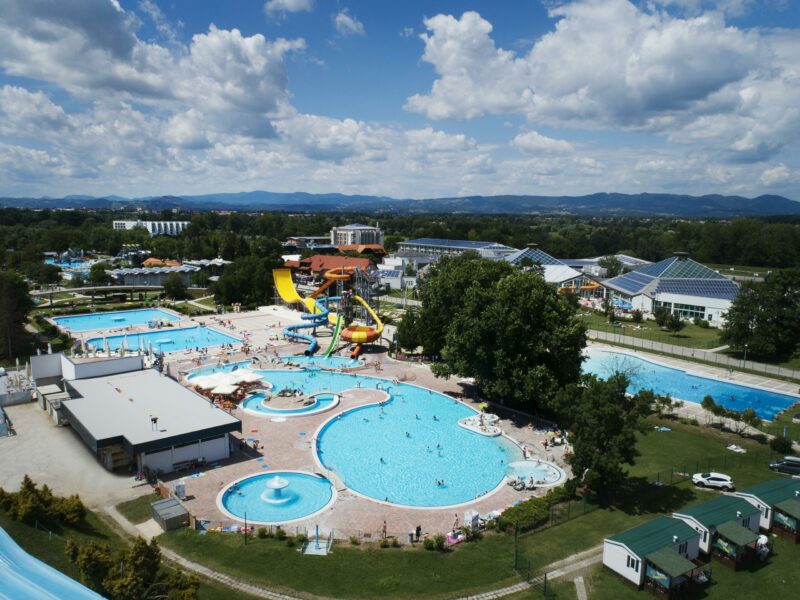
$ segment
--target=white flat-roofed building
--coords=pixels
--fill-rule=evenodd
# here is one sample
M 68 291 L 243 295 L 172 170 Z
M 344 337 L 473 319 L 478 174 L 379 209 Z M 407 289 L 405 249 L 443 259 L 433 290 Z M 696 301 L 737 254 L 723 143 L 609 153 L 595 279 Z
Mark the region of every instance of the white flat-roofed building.
M 153 221 L 131 220 L 125 220 L 123 221 L 113 221 L 113 226 L 114 230 L 130 230 L 139 227 L 145 228 L 151 237 L 159 235 L 178 235 L 189 226 L 190 222 L 186 221 Z
M 61 401 L 61 409 L 67 421 L 108 469 L 133 464 L 140 472 L 146 468 L 155 473 L 168 473 L 185 466 L 223 460 L 230 456 L 229 432 L 241 431 L 241 421 L 212 404 L 209 400 L 153 369 L 143 369 L 103 376 L 65 381 L 71 398 Z
M 467 251 L 474 251 L 484 258 L 499 260 L 517 252 L 517 249 L 493 242 L 462 240 L 452 240 L 432 238 L 418 238 L 398 243 L 398 254 L 419 255 L 424 255 L 436 257 L 460 255 Z
M 382 246 L 384 242 L 384 234 L 378 226 L 371 226 L 358 223 L 332 228 L 330 232 L 330 244 L 334 246 L 351 245 L 358 245 L 377 244 Z

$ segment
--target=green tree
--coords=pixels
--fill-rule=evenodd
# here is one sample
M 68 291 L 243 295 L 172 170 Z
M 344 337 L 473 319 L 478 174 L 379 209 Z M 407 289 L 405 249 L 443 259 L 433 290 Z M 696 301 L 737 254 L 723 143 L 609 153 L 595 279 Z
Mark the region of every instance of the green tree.
M 790 357 L 797 349 L 800 342 L 800 271 L 796 269 L 769 274 L 763 283 L 745 284 L 726 315 L 726 320 L 720 339 L 737 351 L 742 351 L 747 347 L 751 355 L 771 359 L 784 359 Z
M 99 262 L 92 265 L 88 277 L 88 282 L 93 286 L 103 286 L 111 284 L 113 282 L 113 278 L 105 271 L 112 268 L 108 262 Z
M 433 365 L 434 373 L 439 376 L 459 375 L 473 377 L 479 381 L 483 394 L 490 399 L 530 411 L 549 408 L 559 388 L 578 380 L 582 360 L 581 353 L 586 341 L 586 331 L 583 322 L 577 318 L 575 300 L 562 296 L 539 276 L 533 273 L 517 271 L 488 286 L 474 286 L 467 291 L 464 304 L 454 315 L 447 333 L 442 353 L 445 362 Z
M 655 320 L 659 327 L 665 327 L 671 315 L 670 310 L 663 306 L 656 308 L 653 313 Z
M 419 320 L 417 311 L 413 309 L 408 309 L 397 328 L 397 335 L 396 342 L 399 347 L 409 350 L 413 350 L 417 347 L 420 337 L 421 337 L 418 330 L 419 326 Z
M 182 300 L 188 297 L 187 287 L 179 273 L 170 273 L 165 279 L 163 284 L 165 296 L 174 300 Z
M 234 260 L 231 264 L 226 266 L 219 280 L 213 284 L 212 289 L 217 303 L 230 304 L 237 302 L 247 305 L 271 304 L 273 300 L 273 282 L 272 269 L 280 266 L 278 258 L 262 258 L 252 255 L 248 255 Z
M 606 276 L 609 278 L 617 276 L 623 272 L 623 263 L 614 255 L 607 255 L 598 260 L 598 265 L 606 270 Z
M 606 381 L 589 375 L 585 380 L 585 387 L 576 387 L 572 411 L 573 421 L 571 438 L 573 451 L 569 458 L 573 471 L 587 486 L 601 497 L 607 498 L 619 487 L 626 475 L 625 465 L 634 465 L 638 455 L 636 433 L 643 430 L 642 417 L 646 415 L 649 409 L 639 397 L 626 395 L 628 380 L 622 373 L 614 373 Z
M 34 305 L 29 293 L 29 289 L 25 281 L 14 273 L 0 270 L 0 358 L 11 359 L 18 355 L 29 347 L 29 336 L 24 327 L 28 314 L 32 309 Z
M 416 344 L 409 340 L 411 347 L 422 346 L 426 355 L 433 356 L 441 355 L 447 333 L 451 324 L 460 313 L 469 289 L 486 289 L 501 278 L 514 272 L 514 267 L 505 261 L 495 261 L 481 258 L 476 252 L 466 252 L 459 256 L 442 258 L 431 266 L 429 274 L 421 284 L 420 295 L 422 305 L 417 316 L 418 322 Z
M 669 331 L 673 333 L 677 333 L 681 331 L 685 326 L 685 321 L 681 319 L 679 315 L 675 314 L 671 314 L 665 319 L 664 327 Z

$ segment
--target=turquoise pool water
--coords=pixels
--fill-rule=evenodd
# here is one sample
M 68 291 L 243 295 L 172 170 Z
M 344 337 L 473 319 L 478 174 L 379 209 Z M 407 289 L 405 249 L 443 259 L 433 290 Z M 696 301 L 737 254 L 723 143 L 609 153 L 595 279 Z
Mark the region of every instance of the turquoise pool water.
M 740 411 L 751 407 L 761 418 L 772 420 L 777 413 L 799 402 L 800 398 L 779 393 L 689 374 L 681 370 L 660 365 L 632 355 L 608 351 L 593 351 L 583 365 L 583 371 L 603 378 L 615 371 L 620 371 L 629 375 L 630 383 L 628 390 L 632 394 L 644 389 L 651 389 L 658 394 L 668 394 L 673 398 L 700 404 L 706 395 L 710 395 L 717 403 L 734 410 Z
M 273 408 L 267 404 L 262 403 L 267 394 L 261 393 L 257 393 L 249 396 L 243 401 L 242 406 L 244 409 L 272 416 L 285 416 L 300 415 L 312 412 L 321 412 L 329 408 L 336 403 L 337 399 L 336 395 L 332 394 L 319 394 L 314 397 L 314 403 L 307 406 L 300 406 L 296 408 L 281 409 Z
M 545 461 L 529 460 L 511 462 L 507 469 L 507 475 L 512 479 L 521 479 L 526 482 L 533 478 L 537 485 L 554 485 L 561 482 L 565 476 L 563 471 L 557 466 Z
M 226 489 L 221 495 L 220 502 L 225 510 L 242 521 L 246 517 L 249 522 L 273 524 L 281 524 L 306 517 L 324 508 L 333 498 L 333 487 L 328 479 L 310 474 L 286 471 L 275 471 L 252 476 L 244 479 Z M 288 485 L 277 493 L 267 487 L 268 482 L 273 481 L 277 475 Z
M 325 467 L 335 472 L 350 490 L 375 499 L 413 507 L 440 507 L 471 501 L 478 495 L 492 490 L 503 481 L 507 463 L 523 458 L 521 449 L 505 438 L 483 436 L 457 426 L 458 419 L 476 414 L 474 410 L 445 395 L 405 383 L 395 383 L 377 378 L 319 370 L 255 370 L 278 391 L 284 388 L 298 389 L 307 394 L 322 392 L 337 393 L 350 388 L 381 388 L 390 394 L 390 399 L 381 406 L 374 405 L 355 408 L 332 419 L 320 431 L 316 440 L 318 457 Z
M 153 350 L 159 352 L 173 352 L 188 349 L 212 347 L 224 344 L 239 344 L 241 340 L 208 327 L 195 327 L 182 329 L 164 328 L 146 333 L 110 336 L 105 338 L 112 350 L 118 350 L 126 339 L 128 348 L 148 350 L 151 344 Z M 101 349 L 103 348 L 103 337 L 96 337 L 88 340 L 87 343 Z
M 308 366 L 314 366 L 325 369 L 351 368 L 362 364 L 359 360 L 346 357 L 336 356 L 331 356 L 326 358 L 322 356 L 309 356 L 302 355 L 298 356 L 292 356 L 282 357 L 281 361 L 298 365 L 303 367 Z
M 153 321 L 176 321 L 180 318 L 160 309 L 141 309 L 136 310 L 98 313 L 58 317 L 52 318 L 56 325 L 63 329 L 68 329 L 73 332 L 93 330 L 120 328 L 135 325 L 143 325 Z

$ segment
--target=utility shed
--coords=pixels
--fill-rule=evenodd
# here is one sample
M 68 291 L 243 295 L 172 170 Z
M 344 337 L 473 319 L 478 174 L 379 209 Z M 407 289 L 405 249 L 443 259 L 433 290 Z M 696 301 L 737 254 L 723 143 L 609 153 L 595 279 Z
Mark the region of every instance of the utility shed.
M 189 513 L 175 498 L 168 498 L 151 503 L 152 517 L 158 523 L 162 530 L 167 531 L 187 527 L 189 523 Z

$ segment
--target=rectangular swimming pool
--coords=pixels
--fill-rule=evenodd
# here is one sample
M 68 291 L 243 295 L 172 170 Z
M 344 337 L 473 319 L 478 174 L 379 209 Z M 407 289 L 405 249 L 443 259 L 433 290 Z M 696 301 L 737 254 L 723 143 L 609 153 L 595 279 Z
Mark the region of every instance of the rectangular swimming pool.
M 52 319 L 59 328 L 73 332 L 119 328 L 136 325 L 142 325 L 154 321 L 178 321 L 179 317 L 160 309 L 140 309 L 135 310 L 108 312 L 56 317 Z
M 192 327 L 181 329 L 163 328 L 156 331 L 138 334 L 117 335 L 104 338 L 112 351 L 119 349 L 125 342 L 130 350 L 136 349 L 149 350 L 151 346 L 154 352 L 172 352 L 190 349 L 211 347 L 226 344 L 235 344 L 242 343 L 241 339 L 228 335 L 208 327 Z M 104 346 L 103 337 L 94 337 L 86 342 L 98 349 L 102 350 Z
M 604 379 L 617 370 L 627 375 L 630 382 L 627 392 L 635 394 L 644 389 L 651 389 L 655 394 L 670 395 L 672 398 L 700 404 L 706 395 L 710 396 L 719 404 L 729 409 L 740 411 L 750 407 L 763 419 L 773 420 L 777 414 L 795 404 L 800 403 L 800 397 L 749 386 L 697 376 L 679 369 L 665 366 L 631 354 L 602 350 L 592 350 L 582 368 L 584 373 L 590 373 Z

